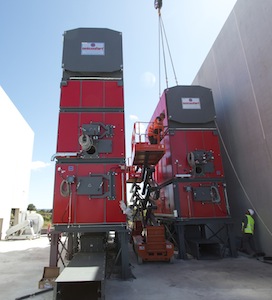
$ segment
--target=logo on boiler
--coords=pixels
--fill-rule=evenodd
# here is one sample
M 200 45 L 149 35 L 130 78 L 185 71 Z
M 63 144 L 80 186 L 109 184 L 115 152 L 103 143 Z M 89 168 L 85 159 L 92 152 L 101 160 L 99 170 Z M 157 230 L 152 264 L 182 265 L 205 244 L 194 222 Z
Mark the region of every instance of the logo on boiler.
M 201 107 L 200 98 L 181 98 L 182 105 L 182 109 L 201 109 Z
M 81 55 L 105 55 L 105 43 L 97 42 L 82 42 L 81 45 Z

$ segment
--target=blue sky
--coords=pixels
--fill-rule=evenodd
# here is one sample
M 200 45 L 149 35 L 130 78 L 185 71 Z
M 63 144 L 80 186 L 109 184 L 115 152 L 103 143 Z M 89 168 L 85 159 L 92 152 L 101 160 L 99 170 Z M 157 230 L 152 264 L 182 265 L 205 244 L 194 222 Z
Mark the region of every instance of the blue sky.
M 57 131 L 60 89 L 63 33 L 67 30 L 84 27 L 107 28 L 122 32 L 123 36 L 124 82 L 127 157 L 129 156 L 130 142 L 133 123 L 138 120 L 148 122 L 159 99 L 159 87 L 158 80 L 159 74 L 158 15 L 153 5 L 153 0 L 132 1 L 128 0 L 76 0 L 48 0 L 44 1 L 34 0 L 9 0 L 0 2 L 0 84 L 35 133 L 31 178 L 28 203 L 32 203 L 38 208 L 52 208 L 54 179 L 54 163 L 50 159 L 56 151 Z M 237 0 L 164 0 L 162 10 L 162 16 L 179 84 L 186 85 L 192 82 L 234 5 Z M 176 85 L 170 63 L 167 63 L 169 86 Z M 164 78 L 161 80 L 161 91 L 166 87 Z

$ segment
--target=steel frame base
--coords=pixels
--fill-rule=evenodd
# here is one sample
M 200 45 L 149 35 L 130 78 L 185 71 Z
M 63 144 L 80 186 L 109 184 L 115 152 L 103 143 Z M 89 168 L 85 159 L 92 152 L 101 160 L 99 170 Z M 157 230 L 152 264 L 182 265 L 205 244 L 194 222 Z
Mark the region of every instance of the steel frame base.
M 58 265 L 59 260 L 61 260 L 61 251 L 59 250 L 60 246 L 64 246 L 60 238 L 63 233 L 73 234 L 84 233 L 97 233 L 95 232 L 104 233 L 110 233 L 108 232 L 113 231 L 117 234 L 119 246 L 120 246 L 118 255 L 120 256 L 121 264 L 121 279 L 125 280 L 130 278 L 131 274 L 129 266 L 128 247 L 128 231 L 125 224 L 112 224 L 108 225 L 100 224 L 93 225 L 93 224 L 75 224 L 71 225 L 55 225 L 55 230 L 51 232 L 51 238 L 50 257 L 49 266 L 53 267 Z M 71 249 L 71 245 L 67 244 Z
M 161 223 L 165 225 L 168 236 L 169 235 L 168 239 L 174 243 L 178 250 L 178 259 L 188 259 L 187 251 L 186 250 L 188 246 L 188 236 L 186 236 L 186 227 L 196 225 L 200 227 L 203 240 L 207 238 L 207 243 L 213 239 L 216 240 L 223 245 L 224 249 L 228 248 L 231 257 L 237 257 L 237 250 L 235 244 L 235 238 L 233 232 L 233 223 L 231 218 L 197 219 L 168 218 L 160 218 Z M 220 227 L 215 232 L 212 227 L 216 225 Z M 210 233 L 209 237 L 205 237 L 205 231 L 209 231 Z M 223 234 L 224 238 L 221 237 Z

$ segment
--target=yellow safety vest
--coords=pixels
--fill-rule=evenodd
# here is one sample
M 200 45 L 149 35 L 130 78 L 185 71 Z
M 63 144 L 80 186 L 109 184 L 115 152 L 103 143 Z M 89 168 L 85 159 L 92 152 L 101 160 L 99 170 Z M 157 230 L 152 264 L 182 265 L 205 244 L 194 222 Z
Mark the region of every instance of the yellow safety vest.
M 244 223 L 242 223 L 244 233 L 254 234 L 254 226 L 255 222 L 253 218 L 251 217 L 253 216 L 247 215 L 246 216 L 248 220 L 247 225 L 248 226 L 244 228 Z

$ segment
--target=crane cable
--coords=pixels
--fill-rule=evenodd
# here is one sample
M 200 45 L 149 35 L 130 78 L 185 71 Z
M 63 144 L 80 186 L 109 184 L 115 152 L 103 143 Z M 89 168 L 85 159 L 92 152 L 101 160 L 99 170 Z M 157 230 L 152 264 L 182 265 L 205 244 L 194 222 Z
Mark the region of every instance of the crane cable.
M 172 57 L 167 37 L 164 25 L 161 14 L 162 0 L 155 0 L 154 5 L 155 9 L 159 10 L 158 11 L 159 22 L 159 28 L 158 32 L 159 38 L 159 98 L 161 94 L 161 67 L 160 63 L 161 53 L 161 49 L 162 47 L 163 56 L 164 68 L 165 74 L 166 86 L 168 89 L 168 82 L 167 65 L 166 60 L 165 47 L 164 43 L 166 42 L 168 52 L 172 67 L 173 72 L 175 79 L 176 85 L 178 85 L 177 77 L 176 74 Z

